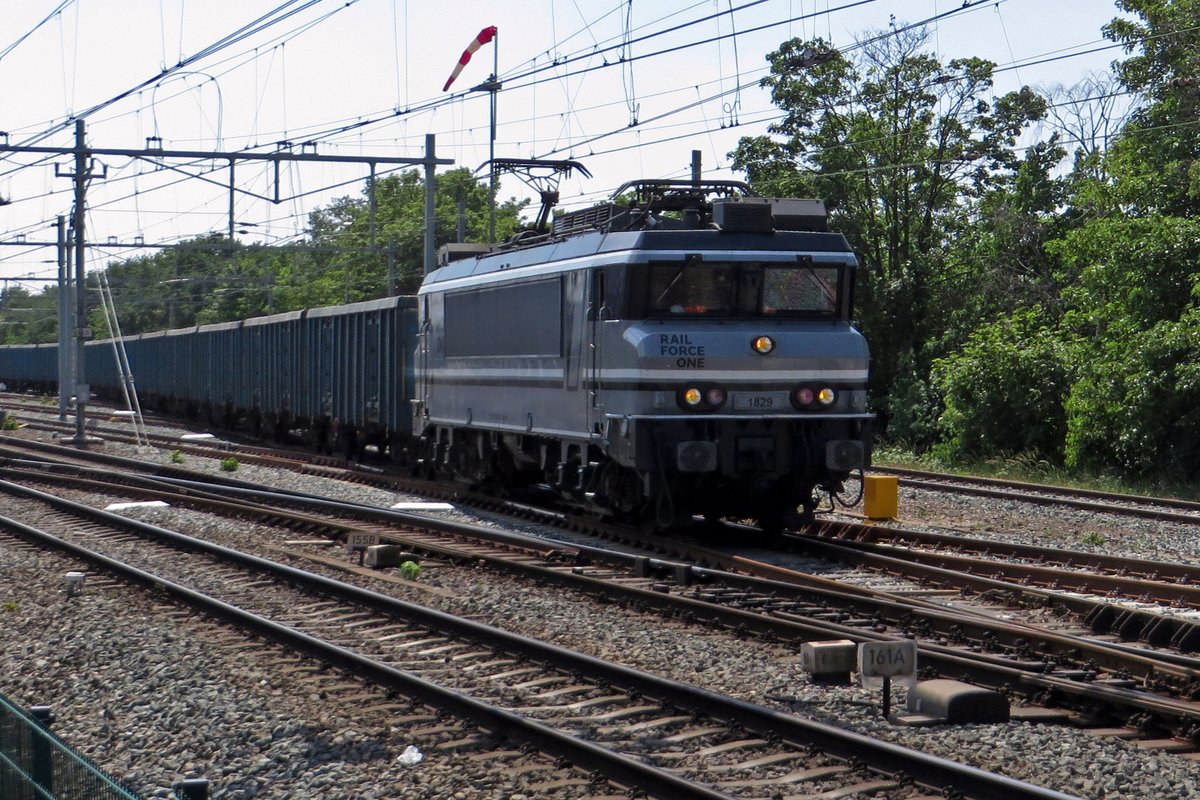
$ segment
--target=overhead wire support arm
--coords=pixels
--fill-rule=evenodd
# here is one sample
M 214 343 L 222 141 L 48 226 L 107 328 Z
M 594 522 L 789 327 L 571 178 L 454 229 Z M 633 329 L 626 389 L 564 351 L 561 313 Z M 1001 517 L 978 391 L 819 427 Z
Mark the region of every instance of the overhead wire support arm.
M 370 164 L 423 165 L 428 161 L 428 157 L 403 157 L 324 155 L 312 152 L 295 153 L 278 151 L 269 153 L 241 151 L 170 150 L 158 148 L 131 149 L 119 148 L 84 148 L 91 156 L 116 156 L 151 159 L 174 158 L 206 160 L 267 161 L 279 162 L 300 161 Z M 59 155 L 75 153 L 78 148 L 10 145 L 1 144 L 0 153 L 37 153 Z M 455 160 L 448 158 L 434 158 L 433 163 L 437 165 L 451 165 Z
M 281 200 L 279 193 L 279 169 L 282 162 L 307 162 L 363 164 L 370 168 L 372 195 L 374 191 L 375 176 L 379 165 L 400 165 L 423 166 L 431 173 L 434 167 L 455 164 L 452 158 L 437 158 L 427 143 L 427 154 L 422 157 L 410 157 L 323 155 L 315 152 L 316 142 L 305 142 L 300 153 L 280 151 L 265 153 L 245 151 L 212 151 L 167 149 L 157 146 L 138 149 L 120 148 L 88 148 L 82 145 L 73 148 L 0 144 L 0 153 L 28 153 L 58 155 L 76 154 L 82 146 L 85 161 L 96 156 L 116 156 L 150 160 L 159 164 L 166 159 L 221 160 L 229 162 L 230 177 L 226 186 L 230 192 L 228 236 L 233 241 L 236 224 L 234 220 L 234 192 L 241 192 L 278 204 Z M 273 161 L 276 177 L 273 199 L 237 188 L 234 178 L 235 166 L 238 161 Z M 71 177 L 74 173 L 62 173 L 56 164 L 56 176 Z M 105 177 L 104 170 L 94 177 Z M 179 169 L 166 164 L 168 169 Z M 203 176 L 191 176 L 203 180 Z

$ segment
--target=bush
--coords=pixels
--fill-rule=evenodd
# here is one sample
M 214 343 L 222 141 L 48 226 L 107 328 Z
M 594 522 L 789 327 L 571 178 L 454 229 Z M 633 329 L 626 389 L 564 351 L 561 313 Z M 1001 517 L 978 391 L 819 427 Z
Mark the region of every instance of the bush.
M 937 423 L 941 439 L 934 452 L 950 460 L 1029 452 L 1061 464 L 1067 426 L 1064 402 L 1072 382 L 1074 348 L 1048 322 L 1040 306 L 1021 310 L 976 329 L 960 352 L 935 361 L 932 382 L 944 399 L 945 409 Z
M 232 472 L 237 470 L 239 465 L 237 459 L 233 457 L 224 458 L 220 463 L 220 470 L 228 472 Z
M 926 372 L 916 367 L 910 355 L 903 360 L 900 370 L 883 403 L 884 408 L 880 409 L 880 429 L 876 432 L 886 441 L 915 452 L 926 452 L 938 441 L 936 424 L 941 405 L 926 376 Z
M 1125 478 L 1157 477 L 1190 480 L 1200 474 L 1200 310 L 1194 310 L 1178 322 L 1161 322 L 1150 330 L 1130 329 L 1120 336 L 1112 336 L 1088 358 L 1066 402 L 1069 424 L 1065 455 L 1067 464 L 1073 468 L 1096 470 L 1117 468 Z

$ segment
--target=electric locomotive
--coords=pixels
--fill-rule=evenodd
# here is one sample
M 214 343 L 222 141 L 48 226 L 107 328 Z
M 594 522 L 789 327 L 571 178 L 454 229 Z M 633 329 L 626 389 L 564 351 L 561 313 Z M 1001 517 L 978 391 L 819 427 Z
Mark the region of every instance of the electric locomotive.
M 547 483 L 572 500 L 665 529 L 687 524 L 696 514 L 712 518 L 754 518 L 769 532 L 812 516 L 821 492 L 838 493 L 851 472 L 869 466 L 871 419 L 867 409 L 868 347 L 852 322 L 855 256 L 842 235 L 827 231 L 820 201 L 761 198 L 736 181 L 635 181 L 618 189 L 618 201 L 558 216 L 548 231 L 532 232 L 504 248 L 449 258 L 427 276 L 419 294 L 413 429 L 422 468 L 474 483 L 493 482 L 512 487 Z

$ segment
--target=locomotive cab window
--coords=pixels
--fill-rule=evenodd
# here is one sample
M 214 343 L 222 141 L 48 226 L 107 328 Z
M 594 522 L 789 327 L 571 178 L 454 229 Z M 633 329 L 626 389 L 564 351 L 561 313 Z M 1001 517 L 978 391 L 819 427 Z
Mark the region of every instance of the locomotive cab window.
M 767 266 L 763 271 L 761 308 L 762 314 L 797 313 L 831 316 L 836 313 L 838 306 L 838 292 L 840 269 L 836 266 L 818 266 L 802 264 L 798 266 Z
M 687 265 L 655 266 L 650 267 L 648 313 L 654 315 L 727 315 L 735 309 L 736 295 L 735 273 L 732 265 L 685 264 Z
M 777 316 L 835 318 L 843 313 L 845 285 L 851 274 L 844 263 L 815 264 L 805 258 L 794 262 L 756 262 L 722 263 L 691 261 L 683 264 L 650 264 L 639 283 L 645 317 L 689 316 L 768 317 Z

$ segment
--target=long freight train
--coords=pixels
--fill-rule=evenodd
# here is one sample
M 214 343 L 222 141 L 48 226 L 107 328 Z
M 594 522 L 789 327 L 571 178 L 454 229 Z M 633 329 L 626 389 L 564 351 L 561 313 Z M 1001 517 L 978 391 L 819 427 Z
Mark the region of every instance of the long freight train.
M 423 472 L 509 487 L 548 484 L 573 501 L 670 529 L 697 515 L 757 519 L 769 530 L 813 513 L 820 492 L 838 493 L 851 472 L 869 465 L 871 415 L 867 409 L 868 348 L 851 319 L 856 258 L 842 235 L 826 231 L 819 202 L 758 198 L 738 182 L 636 181 L 621 188 L 625 200 L 558 216 L 548 232 L 527 232 L 499 248 L 456 246 L 427 277 L 417 295 L 127 337 L 124 343 L 142 404 L 280 436 L 302 429 L 320 443 L 356 450 L 370 444 Z M 13 387 L 52 389 L 56 382 L 56 345 L 0 346 L 0 379 Z M 121 387 L 111 342 L 97 341 L 87 346 L 86 376 L 94 394 L 116 396 Z

